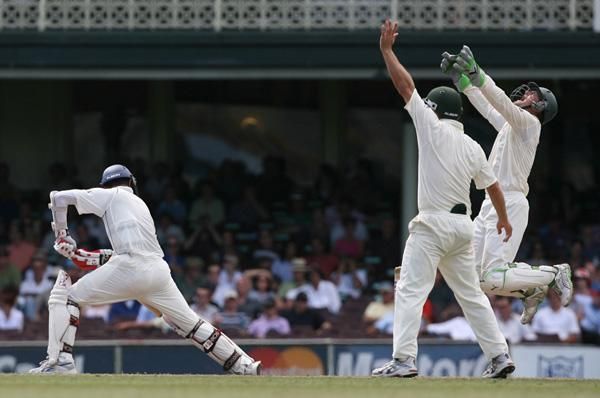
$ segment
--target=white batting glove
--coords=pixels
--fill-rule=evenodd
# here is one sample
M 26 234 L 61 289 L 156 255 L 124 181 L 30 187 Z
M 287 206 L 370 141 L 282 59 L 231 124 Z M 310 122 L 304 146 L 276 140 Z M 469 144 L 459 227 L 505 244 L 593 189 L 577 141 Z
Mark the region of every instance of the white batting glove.
M 63 229 L 56 232 L 57 237 L 54 244 L 54 248 L 58 253 L 67 258 L 71 258 L 77 248 L 76 241 L 68 234 L 68 230 Z
M 93 270 L 105 264 L 109 260 L 113 253 L 113 251 L 109 249 L 104 249 L 89 251 L 82 249 L 77 249 L 72 256 L 71 259 L 74 264 L 81 269 L 86 270 Z

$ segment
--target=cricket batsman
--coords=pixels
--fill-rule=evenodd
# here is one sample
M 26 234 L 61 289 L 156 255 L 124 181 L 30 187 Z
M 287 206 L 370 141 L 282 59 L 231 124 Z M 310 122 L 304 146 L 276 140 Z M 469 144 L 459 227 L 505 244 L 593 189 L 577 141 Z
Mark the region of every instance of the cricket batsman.
M 480 114 L 488 120 L 498 133 L 489 158 L 489 162 L 505 194 L 507 211 L 514 228 L 512 240 L 505 242 L 495 233 L 495 224 L 499 218 L 488 195 L 475 221 L 474 246 L 476 263 L 479 270 L 482 288 L 486 293 L 522 298 L 524 305 L 521 321 L 524 325 L 530 322 L 551 286 L 559 295 L 563 306 L 567 306 L 572 299 L 573 291 L 570 266 L 566 264 L 533 266 L 522 262 L 513 262 L 528 224 L 529 204 L 527 198 L 529 188 L 527 181 L 534 161 L 542 126 L 556 117 L 558 106 L 554 94 L 548 89 L 531 82 L 517 87 L 508 97 L 478 65 L 469 47 L 464 46 L 457 56 L 444 52 L 441 65 L 443 72 L 450 74 L 459 91 L 463 92 Z
M 61 271 L 49 296 L 49 331 L 47 357 L 30 373 L 77 373 L 73 357 L 73 348 L 80 315 L 80 307 L 85 305 L 104 304 L 136 299 L 162 317 L 181 336 L 188 339 L 215 361 L 223 366 L 224 371 L 241 375 L 259 375 L 261 362 L 255 361 L 221 331 L 199 317 L 191 310 L 171 277 L 169 266 L 163 259 L 163 253 L 157 240 L 154 223 L 147 205 L 137 195 L 136 180 L 130 171 L 123 165 L 112 165 L 104 170 L 99 189 L 54 191 L 50 193 L 50 207 L 53 218 L 52 227 L 56 236 L 54 249 L 83 269 L 92 270 L 73 285 L 67 272 Z M 67 230 L 67 210 L 70 205 L 74 206 L 80 214 L 93 214 L 103 219 L 112 248 L 90 252 L 79 249 Z
M 412 377 L 419 374 L 415 363 L 417 352 L 417 342 L 423 306 L 433 286 L 438 268 L 455 296 L 474 332 L 482 350 L 490 362 L 482 376 L 490 378 L 504 378 L 516 369 L 509 355 L 506 341 L 499 329 L 489 300 L 480 287 L 472 244 L 474 226 L 470 217 L 471 209 L 469 193 L 472 179 L 478 189 L 486 189 L 498 216 L 494 231 L 504 240 L 511 238 L 512 228 L 507 217 L 503 194 L 481 147 L 465 134 L 461 123 L 462 107 L 460 94 L 450 87 L 438 87 L 431 90 L 425 99 L 421 98 L 410 75 L 400 63 L 392 49 L 397 33 L 397 23 L 386 22 L 381 27 L 380 48 L 393 84 L 406 103 L 405 107 L 412 119 L 416 130 L 418 149 L 418 215 L 408 224 L 409 234 L 403 256 L 399 279 L 396 285 L 393 343 L 393 359 L 382 367 L 373 370 L 372 375 L 380 377 Z

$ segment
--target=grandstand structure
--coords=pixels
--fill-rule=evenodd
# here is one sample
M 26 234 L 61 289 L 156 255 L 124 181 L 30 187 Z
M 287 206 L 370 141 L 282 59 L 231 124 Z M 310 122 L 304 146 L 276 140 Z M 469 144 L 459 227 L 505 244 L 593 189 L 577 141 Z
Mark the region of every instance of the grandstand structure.
M 383 19 L 390 17 L 399 21 L 403 29 L 426 30 L 591 30 L 594 22 L 593 14 L 594 0 L 361 0 L 120 0 L 3 0 L 0 24 L 0 29 L 75 30 L 212 30 L 216 31 L 237 30 L 277 31 L 282 30 L 317 30 L 321 29 L 344 30 L 377 29 Z
M 48 250 L 44 237 L 49 233 L 44 211 L 49 189 L 96 186 L 99 172 L 109 163 L 125 162 L 139 178 L 142 194 L 155 216 L 175 274 L 184 271 L 189 257 L 203 257 L 202 279 L 207 277 L 206 265 L 220 261 L 227 248 L 215 244 L 205 253 L 183 245 L 197 231 L 197 221 L 186 216 L 163 228 L 161 222 L 169 190 L 188 211 L 198 198 L 204 182 L 212 183 L 225 211 L 214 229 L 224 242 L 231 237 L 242 271 L 258 265 L 252 253 L 260 247 L 264 230 L 274 242 L 273 252 L 283 258 L 289 242 L 296 242 L 299 257 L 312 257 L 314 234 L 327 241 L 325 256 L 343 257 L 334 251 L 333 226 L 317 222 L 348 198 L 370 236 L 362 242 L 369 249 L 353 260 L 370 275 L 358 297 L 346 299 L 339 314 L 323 314 L 332 326 L 299 355 L 296 349 L 318 334 L 312 329 L 295 328 L 287 338 L 299 339 L 293 347 L 278 339 L 276 352 L 263 340 L 243 342 L 282 363 L 296 355 L 308 364 L 316 357 L 322 374 L 367 374 L 375 361 L 388 355 L 389 336 L 361 319 L 366 307 L 379 294 L 376 282 L 389 277 L 400 258 L 408 221 L 416 214 L 416 140 L 410 120 L 388 77 L 378 49 L 379 26 L 386 17 L 400 21 L 396 52 L 412 74 L 421 96 L 435 86 L 452 84 L 439 70 L 440 54 L 470 44 L 483 68 L 508 92 L 524 81 L 534 80 L 556 92 L 560 104 L 557 118 L 544 129 L 530 183 L 531 220 L 519 258 L 550 263 L 569 262 L 594 284 L 600 286 L 600 165 L 598 157 L 600 121 L 594 118 L 600 82 L 600 0 L 0 0 L 0 171 L 0 219 L 0 254 L 9 243 L 12 224 L 35 229 L 35 250 Z M 82 320 L 81 337 L 92 340 L 80 345 L 91 372 L 145 371 L 144 349 L 161 356 L 161 346 L 174 344 L 189 356 L 184 342 L 171 342 L 176 336 L 157 329 L 117 330 L 101 319 Z M 0 355 L 14 356 L 17 372 L 40 355 L 46 326 L 45 315 L 27 321 L 24 331 L 0 332 L 9 341 L 0 344 Z M 426 349 L 432 374 L 449 359 L 464 377 L 477 374 L 481 355 L 474 343 L 450 348 L 432 339 Z M 574 370 L 562 376 L 584 377 L 579 360 L 597 364 L 598 352 L 562 344 L 559 355 L 576 358 L 570 363 L 551 364 L 555 341 L 538 352 L 526 344 L 518 348 L 523 358 L 542 358 L 540 368 Z M 466 104 L 465 130 L 489 152 L 495 136 L 493 128 Z M 247 186 L 256 190 L 252 209 L 262 214 L 247 225 L 240 221 Z M 432 320 L 441 321 L 450 314 L 452 297 L 441 286 Z M 395 220 L 395 243 L 383 240 L 383 223 Z M 264 169 L 270 160 L 281 173 L 275 183 Z M 167 230 L 177 232 L 180 246 L 171 253 Z M 172 372 L 219 371 L 201 365 Z M 98 227 L 87 219 L 77 219 L 75 227 Z M 474 214 L 483 197 L 473 193 Z M 382 264 L 383 252 L 392 253 L 389 263 Z M 25 263 L 21 274 L 26 278 L 31 267 Z M 539 376 L 534 365 L 525 376 Z M 247 338 L 247 333 L 239 331 L 231 336 Z M 50 258 L 49 265 L 66 265 Z

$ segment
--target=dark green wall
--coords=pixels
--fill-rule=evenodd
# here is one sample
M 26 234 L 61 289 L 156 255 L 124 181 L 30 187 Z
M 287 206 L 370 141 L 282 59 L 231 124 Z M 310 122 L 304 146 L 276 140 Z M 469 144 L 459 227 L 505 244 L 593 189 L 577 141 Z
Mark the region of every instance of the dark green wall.
M 318 70 L 347 71 L 349 75 L 377 71 L 383 67 L 378 51 L 378 31 L 338 32 L 177 32 L 125 32 L 121 31 L 103 32 L 4 32 L 0 35 L 0 76 L 9 77 L 13 75 L 47 71 L 77 71 L 81 76 L 113 78 L 119 74 L 107 75 L 109 71 L 184 72 L 208 72 L 225 74 L 229 71 L 256 72 L 262 77 L 293 78 L 303 72 Z M 458 50 L 464 42 L 470 44 L 483 64 L 498 70 L 530 70 L 534 68 L 547 69 L 548 77 L 564 78 L 584 71 L 589 75 L 600 69 L 600 36 L 591 32 L 417 32 L 399 32 L 397 50 L 406 65 L 416 70 L 437 68 L 441 52 L 445 49 Z M 289 71 L 289 75 L 284 76 L 270 73 L 274 70 L 281 72 Z M 195 76 L 207 78 L 215 75 L 207 74 Z

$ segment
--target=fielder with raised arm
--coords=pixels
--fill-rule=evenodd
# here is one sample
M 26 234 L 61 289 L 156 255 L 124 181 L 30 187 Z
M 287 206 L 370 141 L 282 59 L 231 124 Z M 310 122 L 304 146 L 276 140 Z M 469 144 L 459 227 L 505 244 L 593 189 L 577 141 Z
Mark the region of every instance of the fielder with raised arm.
M 510 238 L 512 229 L 507 217 L 502 191 L 480 146 L 464 133 L 461 119 L 462 109 L 460 94 L 452 88 L 440 87 L 432 89 L 425 99 L 420 98 L 410 75 L 399 62 L 392 49 L 398 26 L 387 21 L 381 27 L 380 48 L 393 84 L 406 103 L 405 107 L 414 122 L 418 146 L 418 214 L 409 224 L 409 235 L 403 256 L 399 279 L 396 285 L 393 342 L 393 359 L 382 367 L 373 370 L 372 375 L 382 377 L 412 377 L 419 374 L 415 363 L 418 348 L 417 343 L 423 306 L 433 286 L 438 267 L 455 296 L 474 332 L 483 352 L 490 362 L 482 376 L 492 378 L 505 377 L 514 371 L 515 367 L 508 353 L 507 344 L 499 328 L 489 301 L 479 285 L 472 244 L 474 226 L 470 216 L 470 184 L 473 179 L 478 189 L 486 189 L 500 217 L 495 226 L 497 235 L 504 232 L 504 241 Z
M 171 278 L 169 266 L 163 259 L 163 253 L 157 240 L 154 223 L 149 210 L 144 201 L 137 196 L 135 178 L 127 168 L 121 165 L 113 165 L 104 170 L 99 189 L 55 191 L 50 193 L 50 207 L 53 218 L 52 227 L 56 236 L 54 248 L 61 254 L 71 259 L 80 267 L 94 270 L 72 284 L 67 272 L 61 271 L 49 296 L 49 333 L 47 357 L 32 373 L 77 373 L 72 353 L 82 305 L 105 304 L 134 299 L 145 305 L 159 315 L 180 334 L 206 353 L 227 371 L 235 374 L 248 375 L 258 375 L 261 364 L 250 357 L 221 331 L 196 315 L 190 308 Z M 75 241 L 69 236 L 67 228 L 67 210 L 69 205 L 75 206 L 79 214 L 93 214 L 102 218 L 113 250 L 90 252 L 77 249 Z
M 532 266 L 522 262 L 513 262 L 528 224 L 529 203 L 526 197 L 529 189 L 527 180 L 531 171 L 540 137 L 542 125 L 547 123 L 555 117 L 558 107 L 555 96 L 551 91 L 532 82 L 520 86 L 512 92 L 509 98 L 477 64 L 469 47 L 464 46 L 457 56 L 444 52 L 441 67 L 444 72 L 450 74 L 457 88 L 464 93 L 479 112 L 499 132 L 488 160 L 505 194 L 507 211 L 514 228 L 513 237 L 509 242 L 503 242 L 494 231 L 498 216 L 488 196 L 483 203 L 479 214 L 475 221 L 474 248 L 477 265 L 480 270 L 481 286 L 485 292 L 498 295 L 520 297 L 524 303 L 524 310 L 520 320 L 524 324 L 529 323 L 546 295 L 548 288 L 552 287 L 560 296 L 562 305 L 566 306 L 570 303 L 573 292 L 570 266 L 566 264 Z

